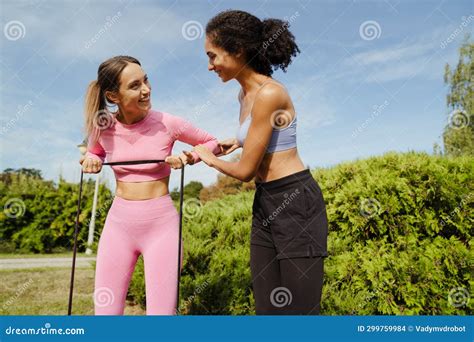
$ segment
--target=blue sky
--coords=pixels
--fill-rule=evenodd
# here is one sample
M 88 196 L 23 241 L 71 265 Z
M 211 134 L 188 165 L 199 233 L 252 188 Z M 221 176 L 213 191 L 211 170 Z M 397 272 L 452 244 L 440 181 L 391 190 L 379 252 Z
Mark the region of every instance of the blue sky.
M 298 148 L 304 163 L 313 167 L 327 167 L 341 162 L 382 154 L 388 151 L 432 151 L 434 142 L 441 142 L 440 136 L 449 116 L 445 100 L 448 89 L 443 80 L 444 64 L 457 65 L 458 50 L 465 33 L 473 30 L 474 21 L 472 1 L 304 1 L 135 1 L 131 0 L 87 1 L 29 1 L 7 0 L 1 2 L 1 50 L 0 127 L 1 169 L 27 167 L 41 169 L 45 178 L 57 180 L 60 173 L 69 181 L 77 182 L 79 178 L 79 152 L 76 145 L 82 141 L 84 95 L 87 84 L 95 78 L 99 64 L 113 55 L 132 55 L 140 60 L 153 86 L 152 100 L 154 109 L 185 117 L 220 139 L 234 136 L 238 122 L 237 82 L 222 83 L 216 75 L 207 71 L 207 58 L 205 54 L 203 28 L 212 16 L 225 9 L 247 10 L 261 18 L 273 17 L 290 20 L 292 31 L 302 52 L 289 67 L 287 73 L 277 71 L 273 76 L 285 84 L 292 97 L 298 116 Z M 187 168 L 185 181 L 198 180 L 208 185 L 216 180 L 216 172 L 202 164 Z M 114 188 L 113 174 L 109 168 L 102 172 L 109 185 Z M 171 187 L 178 185 L 180 173 L 173 171 Z M 177 154 L 185 146 L 177 143 L 174 150 Z

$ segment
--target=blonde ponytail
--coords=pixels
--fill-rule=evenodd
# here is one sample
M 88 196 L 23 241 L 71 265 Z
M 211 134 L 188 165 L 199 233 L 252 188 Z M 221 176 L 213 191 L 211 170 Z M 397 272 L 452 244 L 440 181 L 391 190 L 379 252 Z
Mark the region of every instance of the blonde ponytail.
M 84 117 L 85 119 L 85 134 L 90 143 L 97 141 L 100 133 L 96 126 L 95 122 L 97 113 L 102 109 L 101 92 L 98 82 L 94 79 L 89 85 L 86 92 L 85 101 Z

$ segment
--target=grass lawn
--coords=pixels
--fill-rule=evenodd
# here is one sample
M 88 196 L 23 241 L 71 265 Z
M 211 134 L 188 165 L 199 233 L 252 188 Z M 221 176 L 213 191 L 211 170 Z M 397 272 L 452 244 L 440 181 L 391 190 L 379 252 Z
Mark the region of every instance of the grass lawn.
M 0 271 L 0 315 L 67 315 L 68 302 L 70 278 L 70 268 L 38 268 L 34 269 L 4 270 Z M 75 274 L 75 278 L 73 304 L 72 315 L 93 315 L 94 268 L 77 268 Z M 125 315 L 144 315 L 145 311 L 138 306 L 134 306 L 127 302 L 125 310 Z M 63 257 L 67 255 L 59 255 Z

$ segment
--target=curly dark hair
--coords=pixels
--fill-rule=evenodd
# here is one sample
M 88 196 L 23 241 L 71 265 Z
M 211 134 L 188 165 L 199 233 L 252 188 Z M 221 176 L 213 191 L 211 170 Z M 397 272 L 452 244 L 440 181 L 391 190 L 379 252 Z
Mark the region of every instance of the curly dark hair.
M 288 29 L 290 25 L 287 21 L 276 19 L 266 19 L 262 21 L 255 16 L 247 12 L 238 10 L 227 10 L 218 14 L 209 21 L 206 27 L 206 34 L 213 44 L 221 48 L 234 55 L 240 52 L 244 53 L 248 65 L 257 72 L 271 77 L 274 70 L 281 69 L 285 72 L 292 60 L 300 51 L 295 41 L 295 37 Z

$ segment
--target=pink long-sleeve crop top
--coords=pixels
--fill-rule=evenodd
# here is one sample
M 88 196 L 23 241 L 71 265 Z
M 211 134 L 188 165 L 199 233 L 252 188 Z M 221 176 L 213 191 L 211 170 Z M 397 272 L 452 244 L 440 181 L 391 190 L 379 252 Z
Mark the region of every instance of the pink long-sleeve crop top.
M 188 121 L 182 118 L 166 113 L 150 110 L 145 117 L 138 122 L 129 125 L 121 123 L 113 116 L 111 126 L 101 131 L 98 141 L 89 144 L 86 158 L 93 158 L 110 162 L 138 160 L 149 160 L 154 159 L 163 160 L 171 154 L 174 142 L 178 140 L 194 146 L 201 143 L 216 155 L 219 151 L 217 139 L 206 132 L 196 127 Z M 164 178 L 170 175 L 171 168 L 166 162 L 152 164 L 118 165 L 112 167 L 117 181 L 130 182 L 137 182 L 150 181 Z M 196 163 L 200 160 L 196 153 L 192 152 Z

